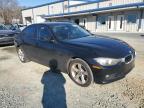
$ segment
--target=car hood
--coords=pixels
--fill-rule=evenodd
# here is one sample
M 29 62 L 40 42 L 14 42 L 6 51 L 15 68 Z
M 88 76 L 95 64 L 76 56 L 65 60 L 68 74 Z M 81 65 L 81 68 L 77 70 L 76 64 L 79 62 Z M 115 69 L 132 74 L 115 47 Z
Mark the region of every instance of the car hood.
M 0 35 L 8 35 L 15 34 L 15 32 L 11 30 L 0 30 Z
M 88 49 L 88 51 L 100 57 L 105 57 L 120 58 L 124 57 L 129 54 L 134 52 L 133 48 L 131 47 L 126 43 L 120 40 L 106 37 L 94 36 L 89 36 L 87 37 L 75 39 L 70 40 L 66 41 L 67 43 L 72 44 L 77 46 L 82 47 L 86 49 Z

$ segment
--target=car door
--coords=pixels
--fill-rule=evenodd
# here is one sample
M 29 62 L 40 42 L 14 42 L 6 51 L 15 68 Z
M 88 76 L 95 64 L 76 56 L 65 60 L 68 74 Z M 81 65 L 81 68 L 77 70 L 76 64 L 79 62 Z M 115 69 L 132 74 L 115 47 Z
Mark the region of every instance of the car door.
M 38 62 L 44 65 L 49 66 L 51 61 L 56 61 L 55 56 L 54 43 L 50 41 L 48 41 L 52 38 L 53 38 L 52 32 L 50 30 L 47 25 L 41 24 L 40 26 L 39 24 L 37 31 L 38 29 L 38 50 L 37 54 Z
M 36 55 L 37 49 L 36 50 L 37 44 L 38 39 L 37 41 L 38 37 L 37 39 L 37 26 L 36 25 L 32 25 L 28 27 L 22 32 L 22 35 L 23 41 L 22 48 L 23 48 L 25 52 L 29 59 L 30 58 L 32 60 L 36 59 Z
M 54 48 L 55 58 L 57 61 L 57 65 L 58 63 L 57 68 L 64 72 L 68 71 L 67 70 L 67 64 L 72 54 L 70 49 L 68 49 L 68 46 L 67 48 L 65 44 L 60 42 L 61 43 L 58 43 L 54 44 Z

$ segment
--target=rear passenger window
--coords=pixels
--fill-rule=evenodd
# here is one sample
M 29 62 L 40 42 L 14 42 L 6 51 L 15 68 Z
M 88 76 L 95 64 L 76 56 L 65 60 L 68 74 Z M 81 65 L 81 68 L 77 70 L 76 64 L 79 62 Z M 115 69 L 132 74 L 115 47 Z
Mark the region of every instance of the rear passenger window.
M 36 38 L 36 26 L 33 25 L 28 27 L 23 31 L 23 35 L 28 38 L 32 38 L 32 39 Z
M 38 28 L 39 32 L 39 36 L 40 40 L 45 40 L 52 36 L 51 32 L 47 26 L 40 26 L 39 30 Z

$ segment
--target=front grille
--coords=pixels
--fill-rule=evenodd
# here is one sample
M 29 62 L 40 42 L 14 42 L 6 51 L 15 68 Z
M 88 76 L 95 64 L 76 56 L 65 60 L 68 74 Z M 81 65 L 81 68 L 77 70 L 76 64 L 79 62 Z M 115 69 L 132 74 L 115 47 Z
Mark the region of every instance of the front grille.
M 130 63 L 133 59 L 133 55 L 131 54 L 125 57 L 125 62 L 126 64 Z

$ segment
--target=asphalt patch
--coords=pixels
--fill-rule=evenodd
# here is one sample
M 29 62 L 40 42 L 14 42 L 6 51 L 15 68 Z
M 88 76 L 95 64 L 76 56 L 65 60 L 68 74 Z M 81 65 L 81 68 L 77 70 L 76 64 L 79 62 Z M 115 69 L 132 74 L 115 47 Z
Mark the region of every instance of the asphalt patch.
M 2 61 L 10 59 L 10 57 L 8 56 L 2 56 L 4 57 L 0 57 L 0 61 Z
M 5 51 L 9 53 L 16 53 L 16 51 L 15 47 L 6 47 L 1 50 L 4 51 Z

